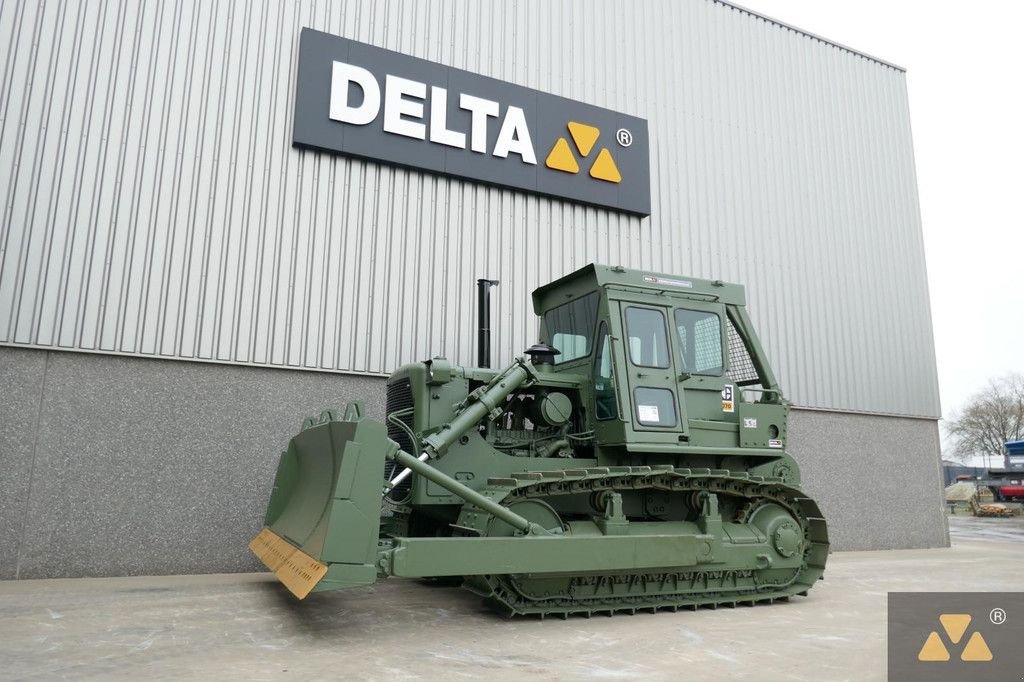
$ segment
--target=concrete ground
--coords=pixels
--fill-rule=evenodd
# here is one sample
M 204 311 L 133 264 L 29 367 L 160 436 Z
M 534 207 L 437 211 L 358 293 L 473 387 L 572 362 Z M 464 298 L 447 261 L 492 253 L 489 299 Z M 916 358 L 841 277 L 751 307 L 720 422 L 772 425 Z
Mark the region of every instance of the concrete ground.
M 946 549 L 835 553 L 830 557 L 826 578 L 807 597 L 771 606 L 562 620 L 501 619 L 482 609 L 476 597 L 458 588 L 425 586 L 414 581 L 390 580 L 369 588 L 314 596 L 299 604 L 266 574 L 19 581 L 0 582 L 0 677 L 19 679 L 85 678 L 182 679 L 329 679 L 343 676 L 371 679 L 509 678 L 718 679 L 884 679 L 887 591 L 1020 591 L 1024 585 L 1020 571 L 1024 554 L 1024 519 L 978 519 L 951 517 L 953 547 Z
M 954 544 L 958 544 L 960 540 L 975 538 L 1012 542 L 1024 542 L 1024 515 L 1007 518 L 978 518 L 964 513 L 948 516 L 951 540 Z

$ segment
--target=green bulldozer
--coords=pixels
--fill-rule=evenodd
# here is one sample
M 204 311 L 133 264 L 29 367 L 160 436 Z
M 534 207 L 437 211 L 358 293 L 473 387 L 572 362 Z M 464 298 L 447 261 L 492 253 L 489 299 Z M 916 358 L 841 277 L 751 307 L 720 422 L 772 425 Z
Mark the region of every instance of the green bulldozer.
M 503 615 L 581 615 L 761 603 L 805 594 L 823 574 L 829 548 L 826 524 L 817 505 L 801 491 L 799 467 L 786 451 L 788 407 L 747 314 L 743 286 L 591 264 L 533 292 L 533 306 L 540 319 L 540 341 L 504 370 L 489 369 L 488 281 L 481 280 L 481 360 L 479 368 L 455 366 L 441 357 L 401 367 L 388 378 L 384 424 L 364 417 L 360 402 L 308 419 L 281 456 L 263 528 L 249 547 L 299 599 L 316 592 L 365 586 L 387 576 L 456 579 Z

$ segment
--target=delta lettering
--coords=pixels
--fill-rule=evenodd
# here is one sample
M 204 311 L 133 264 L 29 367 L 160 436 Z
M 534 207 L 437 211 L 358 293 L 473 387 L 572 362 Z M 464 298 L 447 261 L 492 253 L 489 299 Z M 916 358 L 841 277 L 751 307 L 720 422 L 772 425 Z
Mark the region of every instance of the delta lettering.
M 458 94 L 459 108 L 471 114 L 469 133 L 448 128 L 448 90 L 386 73 L 383 91 L 376 77 L 365 68 L 339 61 L 333 61 L 329 118 L 350 125 L 368 125 L 377 119 L 383 108 L 383 128 L 385 132 L 461 149 L 469 148 L 473 152 L 506 159 L 510 154 L 517 154 L 523 163 L 537 165 L 536 156 L 525 114 L 522 108 L 509 105 L 502 117 L 499 102 L 463 93 Z M 500 125 L 493 149 L 487 150 L 488 128 L 492 119 L 500 119 Z M 355 105 L 350 101 L 351 84 L 358 86 L 363 94 L 362 102 Z M 429 125 L 423 122 L 425 111 L 429 105 Z

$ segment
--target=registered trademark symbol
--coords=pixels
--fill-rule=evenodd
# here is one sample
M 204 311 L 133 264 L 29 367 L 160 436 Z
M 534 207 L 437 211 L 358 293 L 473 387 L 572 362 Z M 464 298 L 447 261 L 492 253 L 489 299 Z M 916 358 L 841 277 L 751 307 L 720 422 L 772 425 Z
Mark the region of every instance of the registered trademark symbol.
M 990 620 L 993 624 L 998 625 L 1004 623 L 1006 619 L 1006 613 L 1002 608 L 998 608 L 998 607 L 991 610 L 989 616 Z
M 628 129 L 621 128 L 616 131 L 616 139 L 619 144 L 624 147 L 630 147 L 633 141 L 632 134 Z

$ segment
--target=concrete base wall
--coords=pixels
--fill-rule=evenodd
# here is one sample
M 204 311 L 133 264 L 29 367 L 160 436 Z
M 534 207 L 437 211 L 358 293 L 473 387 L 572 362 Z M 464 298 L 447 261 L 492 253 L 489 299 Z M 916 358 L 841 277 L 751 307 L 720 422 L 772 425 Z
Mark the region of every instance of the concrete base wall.
M 305 417 L 361 397 L 371 418 L 383 418 L 384 380 L 357 376 L 0 347 L 0 575 L 1 579 L 248 571 L 260 567 L 245 546 L 260 527 L 279 453 Z M 941 507 L 938 436 L 936 422 L 796 410 L 788 432 L 809 493 L 818 499 L 829 521 L 835 549 L 934 547 L 949 544 Z
M 365 399 L 370 417 L 383 418 L 384 381 L 380 379 L 345 375 L 0 347 L 0 486 L 0 578 L 29 578 L 257 571 L 261 566 L 246 548 L 248 540 L 260 529 L 279 454 L 306 417 L 329 407 L 343 407 L 348 400 Z
M 792 412 L 788 429 L 789 451 L 797 460 L 802 472 L 802 488 L 817 501 L 828 523 L 832 548 L 842 550 L 922 548 L 950 546 L 944 508 L 938 423 L 930 420 L 797 409 Z

